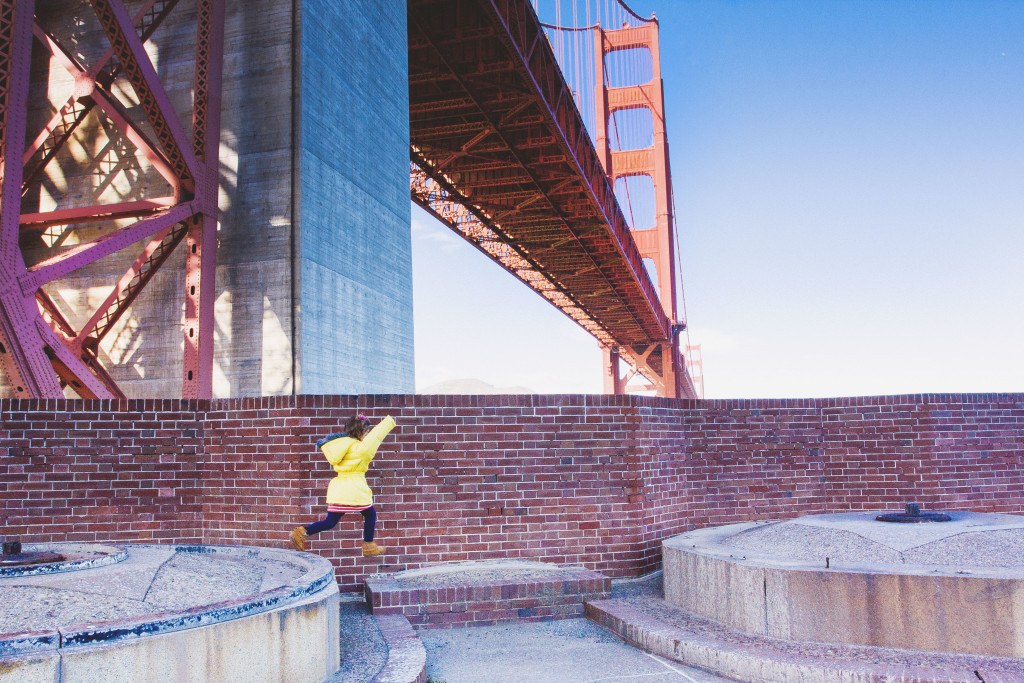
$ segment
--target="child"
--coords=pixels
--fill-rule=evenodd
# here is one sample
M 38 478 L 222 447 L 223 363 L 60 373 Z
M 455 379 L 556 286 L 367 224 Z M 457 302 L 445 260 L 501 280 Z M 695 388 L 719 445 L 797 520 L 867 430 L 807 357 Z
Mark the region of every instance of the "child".
M 369 422 L 363 414 L 347 420 L 344 432 L 331 434 L 316 442 L 338 475 L 329 484 L 327 495 L 327 514 L 324 519 L 308 525 L 296 527 L 290 535 L 293 546 L 299 551 L 305 550 L 307 536 L 333 528 L 345 512 L 358 511 L 363 517 L 363 556 L 377 556 L 385 553 L 385 549 L 374 542 L 376 512 L 373 503 L 373 495 L 365 480 L 365 474 L 381 443 L 396 425 L 392 417 L 388 416 L 371 430 Z

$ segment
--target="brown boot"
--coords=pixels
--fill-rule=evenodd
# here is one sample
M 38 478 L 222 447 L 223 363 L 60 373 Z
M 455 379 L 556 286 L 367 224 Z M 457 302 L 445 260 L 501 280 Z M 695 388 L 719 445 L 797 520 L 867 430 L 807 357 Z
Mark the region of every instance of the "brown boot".
M 363 542 L 362 553 L 364 557 L 368 557 L 377 556 L 385 554 L 386 550 L 384 547 L 379 546 L 374 542 Z
M 294 548 L 299 551 L 306 551 L 306 546 L 307 532 L 303 526 L 298 526 L 290 532 L 290 538 Z

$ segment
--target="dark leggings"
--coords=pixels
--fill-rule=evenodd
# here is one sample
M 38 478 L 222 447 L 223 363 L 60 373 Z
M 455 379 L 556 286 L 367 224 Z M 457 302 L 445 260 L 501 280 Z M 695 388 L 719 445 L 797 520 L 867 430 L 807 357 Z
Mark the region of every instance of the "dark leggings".
M 328 512 L 325 518 L 317 522 L 304 526 L 307 535 L 312 535 L 332 528 L 337 525 L 341 518 L 343 513 L 337 512 Z M 363 540 L 370 543 L 374 538 L 376 519 L 376 512 L 373 506 L 359 512 L 363 517 Z

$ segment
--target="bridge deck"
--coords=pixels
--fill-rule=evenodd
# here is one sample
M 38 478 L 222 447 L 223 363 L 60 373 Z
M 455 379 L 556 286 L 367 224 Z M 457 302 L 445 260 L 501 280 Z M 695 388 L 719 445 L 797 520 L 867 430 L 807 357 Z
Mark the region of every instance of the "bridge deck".
M 671 334 L 671 323 L 648 276 L 625 219 L 548 42 L 528 0 L 409 0 L 409 68 L 413 198 L 542 294 L 605 344 L 628 347 L 667 341 Z

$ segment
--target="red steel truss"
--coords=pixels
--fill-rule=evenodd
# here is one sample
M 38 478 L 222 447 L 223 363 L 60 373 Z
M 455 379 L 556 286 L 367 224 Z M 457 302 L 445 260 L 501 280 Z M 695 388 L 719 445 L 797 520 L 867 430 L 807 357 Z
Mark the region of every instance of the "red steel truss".
M 621 394 L 629 377 L 621 378 L 617 364 L 621 358 L 646 377 L 661 396 L 694 396 L 678 347 L 678 328 L 667 310 L 675 310 L 671 302 L 662 303 L 643 265 L 643 257 L 616 200 L 612 182 L 588 134 L 542 28 L 528 0 L 409 0 L 409 67 L 412 164 L 411 191 L 415 201 L 544 296 L 595 337 L 607 350 L 607 376 L 616 378 L 609 390 Z
M 11 46 L 0 53 L 0 329 L 0 362 L 17 396 L 63 397 L 67 388 L 87 399 L 124 396 L 99 360 L 99 344 L 178 245 L 187 243 L 185 297 L 183 397 L 209 398 L 212 391 L 214 280 L 216 245 L 221 79 L 223 52 L 224 0 L 196 0 L 197 30 L 192 136 L 186 136 L 143 45 L 175 7 L 179 0 L 146 0 L 132 18 L 121 0 L 89 0 L 111 48 L 88 69 L 34 18 L 34 0 L 0 0 L 0 43 Z M 20 199 L 32 187 L 88 114 L 96 109 L 140 151 L 171 186 L 173 195 L 112 204 L 68 208 L 42 213 L 23 213 Z M 149 242 L 112 286 L 110 294 L 79 331 L 63 317 L 42 286 L 143 240 Z M 27 146 L 28 84 L 33 39 L 75 78 L 75 91 Z M 138 218 L 126 227 L 112 227 L 95 240 L 64 249 L 29 268 L 19 246 L 19 234 L 50 226 Z M 133 122 L 110 87 L 120 75 L 131 85 L 155 139 Z

